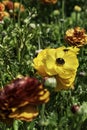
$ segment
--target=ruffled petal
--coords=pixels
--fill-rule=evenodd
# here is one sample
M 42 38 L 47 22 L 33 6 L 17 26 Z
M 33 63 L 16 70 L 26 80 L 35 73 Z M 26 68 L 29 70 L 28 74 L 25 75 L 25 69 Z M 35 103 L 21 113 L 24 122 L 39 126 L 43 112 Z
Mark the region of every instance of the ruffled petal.
M 13 112 L 9 114 L 9 118 L 20 119 L 18 120 L 28 121 L 32 121 L 38 114 L 38 110 L 36 106 L 30 105 L 26 105 L 26 106 L 18 108 L 18 109 Z

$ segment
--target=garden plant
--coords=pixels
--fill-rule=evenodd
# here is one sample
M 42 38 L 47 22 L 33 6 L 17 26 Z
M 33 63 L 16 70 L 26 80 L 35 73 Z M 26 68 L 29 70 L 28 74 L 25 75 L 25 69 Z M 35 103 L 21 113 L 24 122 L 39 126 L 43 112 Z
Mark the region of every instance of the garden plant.
M 83 0 L 45 0 L 1 0 L 0 3 L 0 130 L 87 130 L 87 66 L 87 8 L 86 10 L 87 1 Z

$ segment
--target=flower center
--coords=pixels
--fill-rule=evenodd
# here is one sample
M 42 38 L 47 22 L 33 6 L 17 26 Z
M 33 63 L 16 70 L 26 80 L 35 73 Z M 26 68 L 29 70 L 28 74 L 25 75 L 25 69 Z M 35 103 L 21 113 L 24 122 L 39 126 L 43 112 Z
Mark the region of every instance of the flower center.
M 65 52 L 69 51 L 69 49 L 63 49 L 64 53 Z
M 56 61 L 57 64 L 63 65 L 65 62 L 63 58 L 57 58 Z

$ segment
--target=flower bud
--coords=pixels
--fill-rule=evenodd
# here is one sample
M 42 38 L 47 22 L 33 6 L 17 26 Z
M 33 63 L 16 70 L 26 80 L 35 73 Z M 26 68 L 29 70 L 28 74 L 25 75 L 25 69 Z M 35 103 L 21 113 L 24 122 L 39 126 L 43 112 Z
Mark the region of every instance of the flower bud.
M 81 7 L 77 5 L 76 6 L 75 4 L 74 9 L 76 12 L 80 12 L 81 11 Z
M 73 105 L 71 108 L 72 113 L 76 114 L 79 110 L 80 108 L 80 106 L 78 105 Z
M 44 86 L 49 87 L 53 89 L 55 89 L 57 85 L 57 82 L 55 77 L 45 77 L 44 82 Z
M 39 124 L 42 126 L 47 126 L 49 124 L 49 120 L 47 119 L 48 120 L 41 119 L 43 120 L 40 120 Z
M 55 10 L 52 12 L 52 16 L 56 16 L 60 15 L 60 14 L 59 10 Z

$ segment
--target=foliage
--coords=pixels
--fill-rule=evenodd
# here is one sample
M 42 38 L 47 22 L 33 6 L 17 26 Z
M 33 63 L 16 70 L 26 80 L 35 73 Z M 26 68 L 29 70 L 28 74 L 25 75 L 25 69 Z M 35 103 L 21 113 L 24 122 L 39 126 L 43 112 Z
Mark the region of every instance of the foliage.
M 36 55 L 36 51 L 40 49 L 49 48 L 54 48 L 62 46 L 68 46 L 66 42 L 64 40 L 65 33 L 67 29 L 76 27 L 77 26 L 84 28 L 87 32 L 87 20 L 86 15 L 87 11 L 86 8 L 86 4 L 87 2 L 84 0 L 73 0 L 75 1 L 69 0 L 68 2 L 65 0 L 60 0 L 55 4 L 44 4 L 40 3 L 40 0 L 21 0 L 17 2 L 21 2 L 25 7 L 25 12 L 24 12 L 16 18 L 9 18 L 5 17 L 1 22 L 0 20 L 0 33 L 1 31 L 0 38 L 0 84 L 1 88 L 12 80 L 20 74 L 24 76 L 38 77 L 38 79 L 40 78 L 35 72 L 35 71 L 32 65 L 33 59 Z M 75 88 L 74 90 L 67 90 L 56 92 L 52 90 L 50 98 L 50 100 L 45 106 L 44 104 L 40 106 L 39 105 L 40 112 L 39 116 L 34 120 L 31 122 L 23 122 L 19 120 L 14 120 L 14 121 L 13 125 L 9 126 L 4 123 L 0 122 L 0 129 L 7 130 L 63 130 L 83 130 L 83 129 L 87 130 L 87 74 L 87 45 L 85 45 L 85 46 L 81 48 L 79 54 L 78 53 L 79 65 L 78 70 L 74 84 Z M 79 105 L 81 109 L 82 110 L 76 111 L 74 114 L 71 110 L 72 105 Z M 74 9 L 75 4 L 80 6 L 82 10 L 80 12 L 76 12 Z

